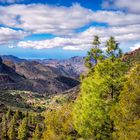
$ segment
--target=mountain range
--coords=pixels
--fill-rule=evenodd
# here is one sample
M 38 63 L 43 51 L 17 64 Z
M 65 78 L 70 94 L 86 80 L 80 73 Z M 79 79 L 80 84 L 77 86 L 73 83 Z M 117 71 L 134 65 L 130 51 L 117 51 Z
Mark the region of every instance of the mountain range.
M 40 93 L 53 94 L 60 93 L 70 89 L 80 84 L 79 79 L 80 74 L 86 71 L 86 69 L 84 65 L 84 58 L 82 57 L 74 57 L 67 60 L 51 60 L 53 59 L 46 60 L 48 59 L 42 60 L 31 60 L 21 59 L 11 55 L 6 56 L 7 55 L 1 56 L 0 67 L 0 89 L 8 89 L 23 90 L 27 90 Z

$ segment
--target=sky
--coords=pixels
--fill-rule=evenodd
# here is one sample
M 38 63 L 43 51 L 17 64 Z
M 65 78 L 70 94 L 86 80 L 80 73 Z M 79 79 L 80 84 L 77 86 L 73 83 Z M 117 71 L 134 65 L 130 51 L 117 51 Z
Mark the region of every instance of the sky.
M 69 58 L 75 56 L 85 56 L 87 52 L 92 46 L 92 41 L 95 35 L 99 36 L 102 43 L 100 47 L 104 49 L 104 43 L 108 40 L 110 36 L 114 36 L 120 44 L 121 49 L 125 52 L 131 51 L 137 49 L 140 45 L 140 0 L 0 0 L 0 54 L 5 55 L 3 54 L 10 55 L 8 54 L 14 55 L 21 58 L 36 59 L 43 59 L 47 58 L 56 59 L 64 59 Z

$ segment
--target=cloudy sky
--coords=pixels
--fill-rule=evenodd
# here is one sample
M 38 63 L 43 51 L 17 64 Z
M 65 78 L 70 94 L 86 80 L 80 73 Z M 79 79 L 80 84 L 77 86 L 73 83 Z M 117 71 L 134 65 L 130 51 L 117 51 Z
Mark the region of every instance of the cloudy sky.
M 140 46 L 140 0 L 0 0 L 0 54 L 11 54 L 19 57 L 26 58 L 50 58 L 63 59 L 68 58 L 74 56 L 82 56 L 86 55 L 88 49 L 92 47 L 91 43 L 95 35 L 98 35 L 100 37 L 103 44 L 111 36 L 115 36 L 120 45 L 124 52 L 136 49 Z

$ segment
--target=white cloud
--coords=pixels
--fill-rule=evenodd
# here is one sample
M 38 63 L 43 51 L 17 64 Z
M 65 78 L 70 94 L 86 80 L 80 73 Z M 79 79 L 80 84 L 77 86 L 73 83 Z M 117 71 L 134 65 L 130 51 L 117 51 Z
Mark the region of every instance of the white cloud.
M 15 30 L 8 28 L 0 27 L 0 45 L 7 45 L 12 46 L 10 45 L 18 41 L 19 41 L 24 38 L 24 37 L 28 35 L 29 34 L 21 30 Z
M 130 47 L 131 51 L 133 51 L 139 48 L 140 48 L 140 43 L 135 44 L 134 46 Z
M 81 33 L 82 36 L 85 37 L 89 35 L 92 37 L 93 35 L 97 35 L 101 37 L 103 40 L 103 41 L 110 36 L 115 36 L 118 41 L 121 42 L 135 41 L 139 40 L 140 36 L 140 24 L 136 24 L 138 25 L 132 25 L 122 26 L 118 27 L 120 26 L 114 27 L 92 27 L 85 31 L 86 32 Z
M 103 0 L 102 7 L 105 8 L 120 8 L 128 11 L 134 13 L 140 13 L 140 0 L 105 0 L 104 2 Z
M 95 35 L 99 35 L 100 38 L 103 44 L 105 43 L 107 39 L 111 36 L 115 36 L 116 40 L 121 43 L 134 42 L 139 41 L 140 35 L 140 25 L 127 25 L 129 26 L 119 27 L 107 27 L 109 28 L 103 27 L 92 27 L 83 32 L 82 32 L 71 37 L 58 37 L 51 39 L 44 40 L 38 41 L 22 41 L 18 43 L 19 48 L 20 47 L 27 48 L 44 49 L 49 48 L 61 47 L 66 50 L 84 50 L 88 49 L 93 45 L 91 45 L 93 38 Z M 129 48 L 128 49 L 129 51 Z
M 74 34 L 75 30 L 76 29 L 80 28 L 93 22 L 104 23 L 108 24 L 112 26 L 118 26 L 136 24 L 140 24 L 140 15 L 136 14 L 129 14 L 118 11 L 93 11 L 86 8 L 82 7 L 78 4 L 74 4 L 74 5 L 70 7 L 58 6 L 60 7 L 47 5 L 39 4 L 32 4 L 28 5 L 18 4 L 12 4 L 14 5 L 4 6 L 0 6 L 0 14 L 1 12 L 0 19 L 0 24 L 2 24 L 6 26 L 20 28 L 26 31 L 29 31 L 35 34 L 42 33 L 49 33 L 57 35 L 70 35 Z
M 41 49 L 45 49 L 59 47 L 63 47 L 63 49 L 76 50 L 82 50 L 87 48 L 91 46 L 91 43 L 90 45 L 89 40 L 83 40 L 79 38 L 67 38 L 57 37 L 53 39 L 42 40 L 40 41 L 22 41 L 17 44 L 17 46 L 24 48 L 30 48 Z
M 58 6 L 53 6 L 41 4 L 31 4 L 27 5 L 21 4 L 13 4 L 8 6 L 0 6 L 0 24 L 8 27 L 6 28 L 0 28 L 0 44 L 10 44 L 11 42 L 19 42 L 17 44 L 19 47 L 28 48 L 42 49 L 47 48 L 62 47 L 63 49 L 76 50 L 83 50 L 87 49 L 91 47 L 91 43 L 94 35 L 99 35 L 103 43 L 111 36 L 115 36 L 118 41 L 122 43 L 127 42 L 139 41 L 140 37 L 140 14 L 125 13 L 120 11 L 105 11 L 107 10 L 93 11 L 82 7 L 78 4 L 74 4 L 74 5 L 70 7 Z M 53 34 L 59 36 L 59 37 L 37 41 L 18 41 L 22 39 L 29 34 L 28 33 L 34 34 L 47 33 Z M 93 26 L 86 30 L 80 33 L 76 33 L 75 30 L 87 25 L 92 22 L 105 23 L 109 25 L 106 27 L 93 27 Z M 14 30 L 9 28 L 11 27 L 18 28 L 22 30 Z M 5 30 L 8 29 L 9 34 L 5 36 Z M 117 3 L 120 0 L 116 0 Z M 106 3 L 106 7 L 109 3 Z M 118 6 L 119 8 L 119 3 Z
M 2 13 L 2 15 L 0 15 L 0 23 L 8 26 L 13 27 L 21 28 L 25 30 L 30 31 L 34 33 L 44 33 L 59 34 L 59 35 L 64 34 L 66 34 L 64 35 L 73 33 L 74 29 L 80 28 L 81 27 L 91 22 L 92 22 L 93 18 L 92 11 L 88 9 L 82 7 L 78 4 L 76 4 L 70 7 L 65 7 L 61 6 L 61 7 L 45 5 L 41 4 L 22 5 L 18 4 L 20 5 L 13 4 L 15 5 L 5 6 L 1 6 L 0 9 L 0 13 Z
M 116 0 L 115 3 L 116 6 L 120 8 L 125 8 L 129 11 L 131 12 L 140 13 L 140 0 Z
M 82 48 L 78 48 L 74 46 L 66 46 L 62 48 L 65 50 L 82 50 Z

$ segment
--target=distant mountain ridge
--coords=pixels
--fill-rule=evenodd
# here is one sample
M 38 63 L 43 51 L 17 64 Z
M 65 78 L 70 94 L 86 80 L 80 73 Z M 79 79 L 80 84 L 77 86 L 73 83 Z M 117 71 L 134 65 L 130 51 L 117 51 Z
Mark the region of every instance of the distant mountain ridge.
M 22 59 L 12 55 L 1 55 L 0 57 L 4 60 L 9 60 L 15 63 L 19 63 L 27 61 L 26 59 Z
M 67 59 L 62 60 L 52 59 L 42 59 L 44 60 L 39 59 L 33 60 L 21 59 L 12 55 L 3 55 L 1 56 L 3 60 L 7 62 L 7 61 L 11 61 L 17 64 L 19 64 L 23 62 L 38 62 L 44 65 L 49 67 L 55 72 L 60 74 L 61 75 L 62 75 L 75 78 L 75 77 L 78 78 L 81 74 L 82 73 L 86 72 L 87 71 L 87 67 L 86 69 L 84 62 L 84 57 L 81 57 L 77 56 Z
M 86 72 L 87 70 L 87 68 L 85 66 L 84 57 L 74 56 L 76 57 L 68 58 L 70 59 L 61 60 L 49 59 L 39 60 L 37 61 L 47 66 L 53 67 L 54 68 L 58 70 L 59 72 L 71 77 L 79 77 L 81 74 Z
M 72 88 L 78 85 L 79 85 L 79 81 L 62 73 L 56 69 L 52 67 L 44 65 L 36 61 L 21 60 L 18 58 L 11 56 L 9 57 L 3 57 L 3 62 L 1 58 L 1 67 L 0 76 L 1 74 L 0 81 L 1 79 L 0 85 L 0 89 L 8 89 L 25 90 L 29 90 L 35 92 L 50 94 L 53 94 L 63 92 Z M 19 81 L 16 81 L 17 78 L 19 78 Z

